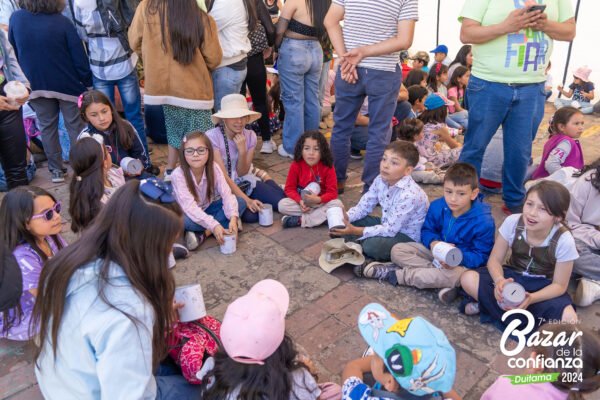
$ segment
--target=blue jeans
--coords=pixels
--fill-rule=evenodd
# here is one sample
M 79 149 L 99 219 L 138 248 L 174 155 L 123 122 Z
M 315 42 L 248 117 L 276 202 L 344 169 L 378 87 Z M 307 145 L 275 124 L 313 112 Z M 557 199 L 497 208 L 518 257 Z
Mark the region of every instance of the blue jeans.
M 222 198 L 211 203 L 204 211 L 205 213 L 214 217 L 224 229 L 229 229 L 229 220 L 226 216 L 223 210 Z M 200 232 L 204 232 L 206 228 L 198 224 L 193 221 L 186 215 L 184 215 L 184 230 L 187 231 Z M 240 197 L 236 197 L 238 202 L 238 215 L 241 216 L 244 212 L 246 208 L 246 204 L 244 200 Z
M 402 77 L 400 68 L 398 65 L 395 72 L 363 68 L 357 68 L 358 80 L 354 85 L 342 80 L 339 72 L 336 76 L 335 81 L 336 105 L 334 111 L 334 125 L 331 140 L 331 146 L 334 158 L 334 164 L 338 182 L 345 182 L 350 152 L 351 138 L 356 118 L 365 97 L 369 96 L 369 117 L 368 138 L 362 180 L 365 184 L 370 185 L 379 173 L 379 166 L 385 147 L 389 144 L 392 133 L 391 123 L 397 104 L 397 99 Z
M 136 70 L 134 69 L 130 74 L 125 77 L 118 80 L 103 80 L 93 76 L 93 82 L 94 88 L 102 92 L 110 99 L 113 104 L 115 103 L 114 86 L 118 87 L 119 92 L 124 109 L 125 117 L 133 126 L 136 130 L 145 148 L 146 154 L 149 154 L 144 124 L 141 107 L 141 94 Z
M 242 85 L 246 78 L 247 73 L 247 69 L 239 70 L 235 70 L 227 66 L 226 66 L 215 69 L 212 73 L 212 77 L 214 94 L 214 108 L 217 113 L 220 109 L 222 98 L 230 94 L 239 94 L 241 90 Z
M 480 175 L 483 156 L 488 145 L 501 124 L 503 129 L 504 165 L 502 180 L 504 201 L 509 208 L 518 207 L 523 204 L 525 195 L 524 181 L 532 150 L 532 143 L 544 113 L 545 91 L 543 82 L 533 84 L 512 86 L 508 84 L 486 81 L 472 75 L 467 88 L 467 95 L 469 99 L 469 129 L 465 137 L 465 142 L 459 161 L 471 163 Z
M 567 106 L 572 106 L 572 104 L 574 100 L 570 99 L 561 98 L 557 98 L 554 103 L 556 108 L 558 109 Z M 579 102 L 580 104 L 580 111 L 584 114 L 592 114 L 593 112 L 593 107 L 589 101 L 587 102 Z
M 368 238 L 360 241 L 365 256 L 378 261 L 389 262 L 391 259 L 391 250 L 393 246 L 399 243 L 413 242 L 415 241 L 403 233 L 399 232 L 393 237 L 385 237 L 377 236 Z M 368 227 L 381 224 L 381 217 L 367 216 L 352 223 L 354 226 L 361 227 Z M 343 237 L 348 241 L 357 241 L 359 237 L 357 236 L 348 235 Z
M 285 38 L 280 48 L 277 64 L 281 87 L 281 97 L 286 115 L 284 120 L 282 137 L 284 150 L 290 154 L 294 154 L 295 145 L 302 134 L 306 131 L 318 129 L 320 120 L 319 83 L 323 62 L 323 54 L 319 42 L 315 40 L 301 40 Z
M 457 125 L 452 125 L 451 127 L 459 129 L 463 127 L 466 131 L 468 128 L 468 112 L 467 110 L 463 110 L 452 114 L 448 114 L 447 121 L 448 123 L 448 119 L 455 123 Z M 450 125 L 452 124 L 447 124 Z
M 188 400 L 199 399 L 201 394 L 201 385 L 196 385 L 188 383 L 186 379 L 182 375 L 180 369 L 169 359 L 159 365 L 159 367 L 155 374 L 155 378 L 157 386 L 156 400 Z

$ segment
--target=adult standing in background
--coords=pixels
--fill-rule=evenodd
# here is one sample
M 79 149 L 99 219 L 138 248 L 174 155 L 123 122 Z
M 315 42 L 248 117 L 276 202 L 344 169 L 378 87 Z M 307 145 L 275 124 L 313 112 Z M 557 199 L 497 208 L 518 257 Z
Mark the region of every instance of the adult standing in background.
M 222 53 L 217 36 L 217 28 L 214 20 L 200 8 L 196 0 L 151 0 L 143 2 L 138 8 L 128 33 L 131 48 L 142 57 L 145 68 L 145 87 L 144 104 L 163 105 L 168 145 L 168 158 L 164 177 L 168 179 L 178 160 L 178 152 L 183 136 L 190 132 L 199 130 L 205 132 L 213 127 L 211 119 L 213 104 L 213 90 L 210 72 L 216 68 L 221 61 Z
M 545 79 L 544 70 L 550 59 L 554 40 L 569 41 L 575 37 L 575 20 L 570 0 L 546 0 L 541 7 L 533 0 L 522 1 L 508 0 L 466 0 L 461 13 L 462 25 L 460 38 L 462 43 L 472 43 L 473 61 L 472 73 L 467 89 L 469 105 L 469 127 L 459 161 L 473 164 L 480 175 L 483 155 L 491 139 L 501 124 L 504 134 L 503 199 L 505 203 L 505 212 L 516 213 L 521 212 L 525 196 L 524 181 L 527 168 L 531 155 L 532 143 L 544 113 L 545 92 L 544 85 Z M 532 9 L 533 6 L 546 9 Z
M 472 49 L 471 45 L 466 44 L 461 47 L 454 60 L 450 64 L 448 72 L 448 78 L 445 83 L 446 86 L 448 86 L 453 73 L 456 68 L 460 66 L 463 66 L 471 70 L 473 62 Z
M 79 95 L 92 86 L 92 75 L 84 47 L 71 21 L 61 14 L 65 6 L 63 0 L 21 0 L 22 9 L 14 12 L 10 19 L 8 36 L 20 65 L 31 84 L 32 90 L 29 103 L 36 113 L 42 136 L 43 145 L 48 161 L 52 182 L 59 183 L 65 180 L 66 169 L 63 165 L 58 129 L 59 113 L 63 114 L 72 146 L 81 130 L 86 126 L 80 117 L 77 101 Z
M 214 108 L 217 113 L 221 107 L 221 100 L 225 95 L 240 93 L 242 86 L 247 74 L 247 60 L 248 54 L 251 50 L 251 43 L 248 35 L 258 22 L 255 0 L 206 0 L 207 9 L 210 16 L 215 20 L 218 30 L 218 38 L 223 54 L 222 60 L 218 67 L 212 72 L 212 76 L 214 91 Z
M 102 92 L 115 104 L 115 87 L 118 88 L 124 110 L 125 117 L 134 127 L 142 141 L 146 154 L 149 154 L 142 112 L 141 94 L 136 69 L 138 58 L 137 54 L 130 48 L 127 37 L 127 31 L 135 10 L 129 10 L 129 13 L 110 13 L 98 5 L 104 2 L 93 0 L 68 0 L 72 6 L 72 16 L 80 36 L 87 44 L 88 56 L 93 78 L 94 88 Z M 112 21 L 105 21 L 109 18 L 119 18 L 119 26 L 125 28 L 118 32 L 108 32 L 105 27 L 114 25 Z M 129 2 L 123 0 L 122 4 L 126 6 Z M 128 15 L 128 19 L 123 16 Z
M 377 3 L 367 0 L 334 0 L 325 20 L 328 33 L 337 54 L 341 56 L 340 68 L 335 81 L 336 103 L 331 143 L 338 183 L 338 191 L 343 192 L 350 153 L 350 140 L 357 115 L 365 97 L 369 96 L 369 136 L 367 144 L 362 179 L 367 188 L 379 173 L 379 164 L 386 146 L 390 141 L 392 133 L 391 124 L 402 79 L 401 69 L 399 65 L 399 51 L 407 49 L 412 45 L 415 23 L 418 18 L 418 0 L 392 0 Z M 345 21 L 343 29 L 340 25 L 341 20 Z
M 278 152 L 281 156 L 293 158 L 294 149 L 297 141 L 304 132 L 318 129 L 320 120 L 319 85 L 323 63 L 323 52 L 320 42 L 327 34 L 324 24 L 324 20 L 331 0 L 286 0 L 277 25 L 277 34 L 276 45 L 279 49 L 277 64 L 281 87 L 281 97 L 286 115 L 284 120 L 282 134 L 283 144 L 279 146 Z

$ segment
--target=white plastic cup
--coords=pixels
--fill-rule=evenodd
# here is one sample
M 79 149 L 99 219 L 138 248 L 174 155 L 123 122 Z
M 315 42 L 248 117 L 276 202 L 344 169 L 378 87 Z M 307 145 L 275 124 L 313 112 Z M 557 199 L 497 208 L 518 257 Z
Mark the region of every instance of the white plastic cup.
M 463 256 L 461 250 L 454 246 L 445 242 L 438 242 L 433 248 L 432 253 L 435 260 L 433 261 L 444 262 L 449 266 L 454 267 L 458 266 L 462 261 Z
M 129 175 L 140 175 L 143 169 L 143 166 L 140 160 L 130 157 L 125 157 L 121 160 L 120 165 L 124 172 Z
M 28 91 L 25 85 L 19 81 L 10 81 L 6 83 L 4 89 L 5 93 L 8 100 L 8 103 L 16 107 L 18 104 L 16 101 L 17 98 L 21 98 L 27 95 Z
M 332 207 L 327 210 L 327 219 L 329 230 L 336 229 L 345 228 L 344 213 L 342 207 Z
M 271 204 L 263 204 L 263 205 L 259 211 L 259 225 L 264 226 L 269 226 L 273 225 L 273 208 Z
M 321 188 L 318 182 L 310 182 L 305 188 L 301 190 L 301 197 L 304 199 L 307 194 L 312 195 L 319 195 L 321 191 Z
M 225 255 L 229 255 L 235 253 L 236 249 L 236 241 L 237 239 L 235 235 L 224 235 L 224 242 L 221 246 L 220 244 L 220 249 L 221 253 Z
M 178 310 L 179 317 L 181 322 L 190 322 L 201 318 L 207 315 L 201 287 L 201 284 L 193 284 L 189 285 L 181 286 L 175 289 L 175 293 L 174 300 L 179 303 L 184 303 L 184 306 Z
M 502 292 L 502 296 L 503 298 L 501 302 L 497 302 L 502 309 L 514 308 L 522 304 L 526 297 L 526 291 L 524 287 L 520 284 L 516 282 L 509 282 L 504 285 Z

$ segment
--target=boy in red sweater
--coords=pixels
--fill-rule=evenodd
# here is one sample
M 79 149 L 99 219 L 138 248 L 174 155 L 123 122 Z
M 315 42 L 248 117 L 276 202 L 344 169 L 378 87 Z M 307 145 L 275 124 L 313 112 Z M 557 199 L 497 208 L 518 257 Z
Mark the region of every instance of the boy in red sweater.
M 326 212 L 329 207 L 343 207 L 342 201 L 338 200 L 336 175 L 333 166 L 333 159 L 328 143 L 323 135 L 318 131 L 307 131 L 300 138 L 296 144 L 294 154 L 294 159 L 289 170 L 284 191 L 287 197 L 281 200 L 278 205 L 279 212 L 284 215 L 282 222 L 283 228 L 299 227 L 310 227 L 319 226 L 327 220 Z

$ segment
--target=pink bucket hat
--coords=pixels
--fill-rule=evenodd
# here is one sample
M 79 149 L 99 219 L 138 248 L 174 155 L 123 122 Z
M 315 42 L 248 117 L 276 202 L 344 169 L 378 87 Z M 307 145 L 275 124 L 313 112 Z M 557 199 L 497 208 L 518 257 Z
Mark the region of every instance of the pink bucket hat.
M 589 67 L 585 66 L 583 66 L 578 68 L 574 71 L 573 76 L 580 79 L 585 82 L 589 82 L 589 77 L 592 71 Z
M 285 332 L 285 318 L 289 305 L 289 295 L 287 289 L 278 281 L 267 279 L 256 283 L 247 294 L 237 299 L 228 306 L 221 327 L 221 339 L 224 348 L 229 357 L 240 363 L 263 365 L 264 361 L 278 349 L 284 338 Z

